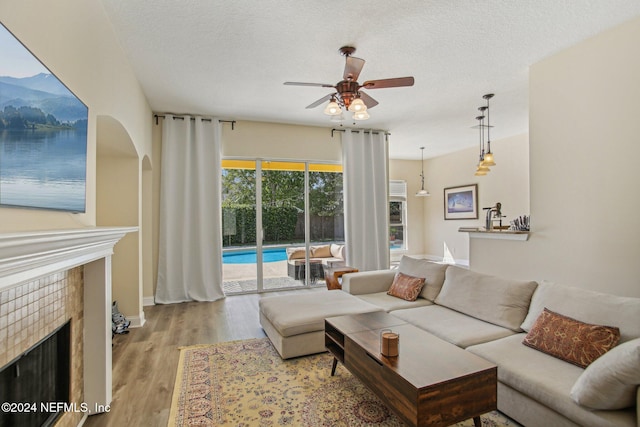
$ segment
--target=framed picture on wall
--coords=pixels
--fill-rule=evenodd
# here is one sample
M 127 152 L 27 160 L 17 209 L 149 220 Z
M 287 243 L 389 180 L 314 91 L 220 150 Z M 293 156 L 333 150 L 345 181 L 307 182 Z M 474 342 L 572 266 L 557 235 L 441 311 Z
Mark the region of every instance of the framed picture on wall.
M 0 206 L 45 209 L 75 212 L 85 212 L 88 108 L 5 27 L 0 24 L 0 105 Z
M 444 188 L 444 219 L 447 220 L 472 219 L 478 219 L 478 205 L 477 184 L 463 186 Z

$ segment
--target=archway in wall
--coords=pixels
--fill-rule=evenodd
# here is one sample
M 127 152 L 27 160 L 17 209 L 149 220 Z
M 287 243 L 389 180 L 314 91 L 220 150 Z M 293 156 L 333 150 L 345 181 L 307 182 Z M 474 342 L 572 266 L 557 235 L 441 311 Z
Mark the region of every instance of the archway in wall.
M 96 226 L 139 226 L 140 186 L 140 161 L 134 145 L 128 133 L 119 121 L 109 116 L 97 116 L 96 185 Z M 128 234 L 116 245 L 112 261 L 112 288 L 113 300 L 118 302 L 119 309 L 132 322 L 132 326 L 141 326 L 144 322 L 144 313 L 142 309 L 142 270 L 140 266 L 140 231 Z

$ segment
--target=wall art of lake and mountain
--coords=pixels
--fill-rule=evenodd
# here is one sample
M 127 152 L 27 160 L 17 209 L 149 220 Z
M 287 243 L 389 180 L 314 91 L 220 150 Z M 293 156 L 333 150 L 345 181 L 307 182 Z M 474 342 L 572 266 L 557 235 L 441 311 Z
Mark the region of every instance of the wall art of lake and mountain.
M 52 209 L 79 212 L 85 212 L 87 129 L 88 109 L 52 74 L 43 72 L 29 77 L 0 76 L 0 205 Z

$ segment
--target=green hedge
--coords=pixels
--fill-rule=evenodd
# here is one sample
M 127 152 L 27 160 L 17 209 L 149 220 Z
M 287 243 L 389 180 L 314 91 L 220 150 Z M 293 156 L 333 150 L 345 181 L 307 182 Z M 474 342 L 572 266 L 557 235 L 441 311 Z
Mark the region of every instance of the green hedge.
M 240 205 L 223 207 L 223 246 L 243 245 L 256 243 L 256 214 L 254 206 Z M 292 207 L 264 207 L 262 218 L 265 232 L 264 241 L 271 242 L 294 241 L 296 224 L 298 216 L 297 209 Z

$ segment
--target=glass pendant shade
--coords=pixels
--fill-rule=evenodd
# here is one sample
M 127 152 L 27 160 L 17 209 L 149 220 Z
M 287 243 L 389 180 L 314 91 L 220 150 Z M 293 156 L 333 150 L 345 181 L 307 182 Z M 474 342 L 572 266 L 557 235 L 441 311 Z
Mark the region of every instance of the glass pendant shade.
M 366 111 L 367 108 L 363 101 L 359 98 L 355 98 L 351 104 L 349 105 L 348 110 L 352 112 L 357 112 Z
M 353 119 L 358 120 L 366 120 L 370 118 L 370 117 L 366 110 L 362 110 L 364 111 L 359 111 L 355 113 L 354 112 Z
M 417 192 L 416 195 L 418 197 L 425 197 L 430 196 L 430 195 L 429 191 L 423 188 Z
M 484 156 L 484 160 L 482 164 L 485 166 L 495 166 L 496 164 L 494 160 L 494 158 L 493 153 L 489 152 L 486 152 Z
M 478 169 L 475 173 L 474 175 L 477 176 L 483 176 L 487 175 L 487 171 L 485 171 Z
M 327 106 L 324 111 L 325 114 L 333 116 L 338 115 L 342 113 L 342 110 L 338 103 L 333 99 L 332 100 Z
M 484 162 L 480 162 L 477 169 L 479 171 L 489 172 L 490 170 L 490 169 L 486 164 L 485 166 Z

